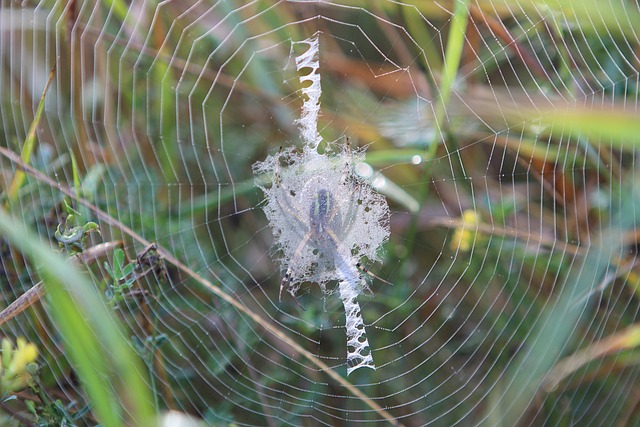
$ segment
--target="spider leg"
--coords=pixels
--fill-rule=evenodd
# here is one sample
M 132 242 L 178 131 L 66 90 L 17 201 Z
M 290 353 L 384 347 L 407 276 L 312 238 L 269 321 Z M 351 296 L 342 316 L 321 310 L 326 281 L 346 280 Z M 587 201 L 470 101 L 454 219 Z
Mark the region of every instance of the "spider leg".
M 286 272 L 281 283 L 279 294 L 279 302 L 281 302 L 281 297 L 283 288 L 286 286 L 290 286 L 293 274 L 293 272 L 290 267 Z M 293 296 L 294 300 L 300 309 L 305 310 L 305 309 L 300 302 L 297 296 L 293 290 L 288 288 L 288 292 Z
M 279 296 L 278 301 L 281 302 L 282 291 L 285 286 L 289 287 L 293 273 L 293 271 L 289 268 L 288 268 L 281 282 L 279 292 Z
M 363 273 L 368 275 L 381 282 L 388 285 L 393 286 L 393 283 L 390 282 L 371 272 L 358 260 L 355 265 L 356 269 Z M 339 240 L 335 233 L 331 229 L 327 229 L 326 233 L 332 241 L 337 249 Z M 359 274 L 364 289 L 369 295 L 373 295 L 371 289 L 364 278 Z
M 297 224 L 300 228 L 307 229 L 310 227 L 301 216 L 296 209 L 291 202 L 286 199 L 287 198 L 283 199 L 279 194 L 275 194 L 275 198 L 281 210 L 290 216 Z
M 300 234 L 304 234 L 293 255 L 289 260 L 289 265 L 282 280 L 280 285 L 278 302 L 281 302 L 282 292 L 286 287 L 288 292 L 292 295 L 297 305 L 304 310 L 304 308 L 300 303 L 295 292 L 292 281 L 295 279 L 294 275 L 301 255 L 308 242 L 312 236 L 309 223 L 304 218 L 302 213 L 306 211 L 301 207 L 288 187 L 284 183 L 282 178 L 279 159 L 274 168 L 274 179 L 273 184 L 276 188 L 274 196 L 280 210 L 283 215 L 288 215 L 292 220 L 292 227 L 297 230 Z M 279 157 L 282 153 L 282 145 L 279 152 Z
M 306 211 L 300 207 L 294 197 L 283 197 L 282 192 L 288 194 L 290 190 L 283 182 L 280 172 L 280 163 L 277 161 L 274 170 L 275 179 L 273 184 L 279 191 L 274 194 L 275 199 L 283 213 L 285 212 L 293 218 L 302 229 L 308 229 L 309 225 L 299 213 Z M 279 155 L 282 153 L 282 147 L 281 145 Z
M 393 283 L 390 282 L 371 272 L 360 262 L 356 262 L 356 268 L 357 268 L 364 273 L 383 283 L 388 285 L 393 286 Z
M 338 218 L 338 221 L 350 221 L 344 231 L 345 236 L 349 235 L 354 224 L 357 211 L 362 206 L 357 203 L 362 193 L 362 185 L 355 177 L 351 168 L 351 153 L 349 137 L 346 137 L 347 153 L 347 158 L 339 184 L 339 186 L 346 186 L 350 180 L 354 183 L 353 191 L 349 190 L 348 193 L 351 194 L 349 206 L 346 218 Z M 332 223 L 340 213 L 339 203 L 333 203 L 333 209 L 328 216 L 328 222 Z
M 359 210 L 365 207 L 363 202 L 360 198 L 363 190 L 363 186 L 366 185 L 361 178 L 357 176 L 351 167 L 351 162 L 352 158 L 350 138 L 346 136 L 347 156 L 347 160 L 345 163 L 345 167 L 340 185 L 346 185 L 350 179 L 353 184 L 353 188 L 350 192 L 351 196 L 350 197 L 351 203 L 349 203 L 349 208 L 347 212 L 347 216 L 342 220 L 350 222 L 344 228 L 344 235 L 348 236 L 353 228 L 355 223 L 355 219 Z
M 280 173 L 280 159 L 282 155 L 283 146 L 279 146 L 278 158 L 275 164 L 274 171 L 275 180 L 274 184 L 280 185 L 282 181 L 282 179 Z
M 291 286 L 293 278 L 294 272 L 294 268 L 297 261 L 311 236 L 309 231 L 303 238 L 299 244 L 289 264 L 289 266 L 281 282 L 279 293 L 279 302 L 281 302 L 282 291 L 286 284 L 288 292 L 295 298 L 298 305 L 302 308 Z
M 353 269 L 353 265 L 351 262 L 347 262 L 348 255 L 341 255 L 339 248 L 338 250 L 339 242 L 337 235 L 331 230 L 329 229 L 325 231 L 327 235 L 332 242 L 335 248 L 335 256 L 340 258 L 340 263 L 350 269 Z M 351 271 L 359 277 L 361 286 L 368 295 L 373 296 L 373 293 L 365 279 L 364 279 L 360 273 L 360 270 L 362 266 L 360 262 L 356 262 L 355 267 L 355 271 Z
M 340 221 L 348 222 L 343 228 L 343 233 L 344 237 L 349 236 L 356 222 L 358 210 L 364 206 L 361 204 L 359 204 L 359 199 L 362 192 L 362 185 L 358 184 L 355 191 L 354 190 L 350 198 L 351 202 L 349 203 L 349 207 L 344 218 L 340 218 Z M 331 220 L 333 220 L 336 215 L 332 216 Z
M 353 179 L 353 174 L 351 168 L 351 155 L 350 142 L 349 137 L 346 137 L 347 152 L 346 159 L 341 177 L 338 185 L 342 187 L 342 186 L 346 186 L 349 181 L 357 181 Z M 327 216 L 327 222 L 330 223 L 334 221 L 338 216 L 341 212 L 340 206 L 336 203 L 332 203 L 332 209 Z M 353 204 L 350 204 L 348 213 L 350 218 L 352 212 L 354 208 Z M 360 186 L 356 184 L 356 187 L 359 189 L 358 194 L 360 194 Z M 339 218 L 338 221 L 342 221 Z
M 346 161 L 345 163 L 343 172 L 339 186 L 340 185 L 345 185 L 347 181 L 351 176 L 351 152 L 350 141 L 349 137 L 346 137 L 346 144 L 347 150 Z

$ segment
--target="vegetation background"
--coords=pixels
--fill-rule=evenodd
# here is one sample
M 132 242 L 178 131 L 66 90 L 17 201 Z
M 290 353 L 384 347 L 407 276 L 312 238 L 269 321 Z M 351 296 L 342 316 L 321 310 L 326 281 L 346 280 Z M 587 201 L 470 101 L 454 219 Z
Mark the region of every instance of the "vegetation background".
M 639 309 L 636 150 L 640 137 L 638 104 L 640 8 L 636 0 L 510 0 L 290 2 L 286 1 L 150 2 L 60 0 L 0 2 L 0 293 L 3 352 L 0 374 L 2 421 L 16 425 L 153 425 L 159 413 L 169 422 L 182 413 L 208 424 L 267 425 L 341 425 L 369 421 L 411 425 L 632 425 L 640 422 L 638 377 Z M 300 301 L 276 298 L 282 276 L 264 215 L 251 165 L 299 141 L 294 123 L 301 104 L 292 44 L 319 32 L 321 41 L 322 113 L 319 131 L 327 142 L 349 137 L 353 146 L 368 146 L 366 161 L 387 183 L 379 188 L 392 206 L 391 236 L 379 265 L 364 263 L 381 280 L 371 280 L 373 294 L 360 302 L 378 370 L 345 375 L 344 315 L 337 297 L 323 297 L 315 285 L 305 284 Z

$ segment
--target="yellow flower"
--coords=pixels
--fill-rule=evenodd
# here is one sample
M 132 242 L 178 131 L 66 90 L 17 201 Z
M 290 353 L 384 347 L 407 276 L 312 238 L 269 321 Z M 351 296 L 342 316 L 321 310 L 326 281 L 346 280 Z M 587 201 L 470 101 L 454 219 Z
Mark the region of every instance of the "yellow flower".
M 465 252 L 470 250 L 474 240 L 476 233 L 477 226 L 479 222 L 479 215 L 473 210 L 464 210 L 462 217 L 462 225 L 456 228 L 454 235 L 450 244 L 450 248 L 455 251 L 459 248 L 459 250 Z
M 17 339 L 17 349 L 14 354 L 12 362 L 12 367 L 14 372 L 23 372 L 27 365 L 34 362 L 37 358 L 38 352 L 37 348 L 35 344 L 26 342 L 24 338 L 21 337 Z
M 38 350 L 35 344 L 27 342 L 24 338 L 18 338 L 17 343 L 17 348 L 14 348 L 13 343 L 7 338 L 3 338 L 2 343 L 2 365 L 0 368 L 0 393 L 5 394 L 15 392 L 27 386 L 32 379 L 32 375 L 28 368 L 37 358 L 38 354 Z

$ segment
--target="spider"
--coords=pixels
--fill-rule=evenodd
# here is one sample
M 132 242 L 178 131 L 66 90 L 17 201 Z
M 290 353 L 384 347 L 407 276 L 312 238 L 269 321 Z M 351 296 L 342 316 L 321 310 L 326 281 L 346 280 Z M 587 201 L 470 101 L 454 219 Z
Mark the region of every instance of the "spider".
M 346 148 L 334 157 L 311 153 L 295 157 L 286 171 L 280 169 L 281 149 L 275 161 L 273 186 L 269 191 L 269 206 L 265 209 L 270 217 L 280 219 L 274 227 L 280 246 L 284 253 L 287 269 L 281 282 L 279 296 L 281 302 L 283 288 L 287 289 L 299 305 L 296 295 L 300 283 L 305 280 L 317 282 L 324 289 L 325 282 L 338 279 L 337 268 L 356 268 L 349 274 L 357 274 L 363 289 L 371 294 L 369 287 L 359 271 L 388 283 L 367 270 L 358 259 L 364 256 L 375 259 L 375 253 L 382 242 L 389 234 L 385 224 L 388 214 L 388 208 L 382 196 L 376 193 L 363 181 L 354 174 L 351 165 L 352 157 L 348 139 Z

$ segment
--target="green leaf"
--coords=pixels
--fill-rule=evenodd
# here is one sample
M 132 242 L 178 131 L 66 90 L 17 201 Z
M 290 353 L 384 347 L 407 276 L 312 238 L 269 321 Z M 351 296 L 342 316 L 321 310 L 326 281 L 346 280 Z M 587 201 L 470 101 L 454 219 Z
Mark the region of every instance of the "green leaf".
M 31 124 L 26 138 L 21 151 L 21 158 L 25 164 L 29 164 L 35 146 L 37 129 L 44 107 L 46 94 L 52 81 L 56 67 L 55 64 L 50 73 L 49 78 L 42 94 L 33 120 Z M 18 193 L 24 182 L 25 174 L 22 170 L 17 170 L 9 187 L 7 205 L 16 200 Z

